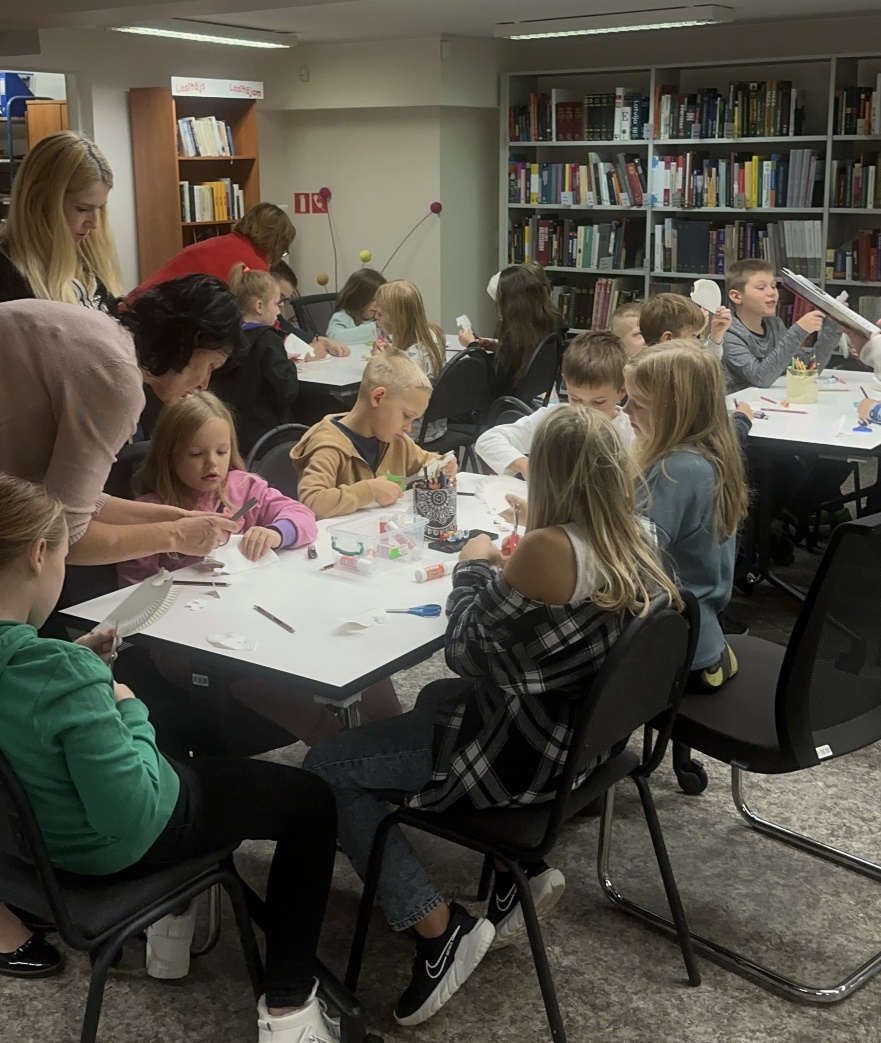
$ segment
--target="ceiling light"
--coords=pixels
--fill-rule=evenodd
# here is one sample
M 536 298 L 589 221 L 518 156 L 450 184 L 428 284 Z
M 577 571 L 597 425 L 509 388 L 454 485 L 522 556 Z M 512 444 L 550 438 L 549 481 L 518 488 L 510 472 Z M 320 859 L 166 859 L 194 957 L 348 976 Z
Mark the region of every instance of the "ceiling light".
M 270 49 L 281 49 L 293 47 L 297 42 L 296 34 L 255 29 L 239 26 L 182 19 L 171 19 L 164 21 L 139 25 L 112 27 L 112 31 L 140 35 L 223 45 Z
M 710 5 L 700 5 L 648 11 L 623 12 L 615 14 L 575 17 L 496 24 L 494 30 L 494 36 L 516 40 L 526 40 L 689 27 L 700 26 L 732 21 L 734 16 L 733 8 Z

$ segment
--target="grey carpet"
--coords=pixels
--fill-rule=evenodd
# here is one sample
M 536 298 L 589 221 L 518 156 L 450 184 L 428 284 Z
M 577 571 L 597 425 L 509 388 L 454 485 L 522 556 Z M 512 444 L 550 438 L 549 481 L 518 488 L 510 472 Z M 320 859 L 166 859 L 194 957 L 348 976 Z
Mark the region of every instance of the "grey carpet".
M 702 960 L 703 986 L 689 989 L 676 943 L 615 910 L 604 898 L 595 879 L 597 820 L 586 819 L 569 826 L 552 860 L 566 874 L 567 893 L 543 929 L 571 1043 L 640 1043 L 657 1040 L 691 1043 L 812 1043 L 877 1041 L 881 1022 L 881 979 L 840 1005 L 822 1009 L 796 1006 Z M 881 948 L 880 886 L 759 837 L 740 824 L 731 805 L 726 770 L 709 763 L 710 788 L 697 799 L 682 796 L 667 765 L 657 772 L 652 785 L 686 908 L 694 928 L 739 946 L 785 972 L 803 974 L 807 981 L 828 984 Z M 439 1043 L 458 1041 L 538 1041 L 550 1038 L 527 945 L 523 944 L 490 953 L 471 980 L 440 1014 L 416 1030 L 396 1027 L 389 1012 L 408 979 L 412 943 L 388 931 L 376 914 L 359 991 L 373 1027 L 388 1040 Z M 126 954 L 126 969 L 114 973 L 107 990 L 100 1039 L 117 1043 L 152 1041 L 167 1043 L 249 1043 L 256 1038 L 254 1011 L 228 914 L 218 949 L 194 965 L 187 981 L 159 983 L 145 977 L 142 954 L 133 946 Z M 749 791 L 761 811 L 876 859 L 881 820 L 876 784 L 878 753 L 874 747 L 800 777 L 754 781 Z M 71 1043 L 77 1040 L 87 981 L 87 960 L 70 953 L 64 976 L 31 984 L 0 978 L 0 1041 Z M 635 791 L 628 782 L 616 795 L 616 875 L 622 887 L 662 909 L 663 897 Z M 324 961 L 342 975 L 360 884 L 340 855 L 322 945 Z M 474 906 L 479 857 L 420 837 L 416 842 L 440 887 Z M 734 614 L 749 620 L 753 634 L 784 642 L 794 619 L 796 605 L 763 584 L 750 599 L 735 598 Z M 438 657 L 397 679 L 404 700 L 410 703 L 423 683 L 446 672 Z M 239 860 L 245 875 L 258 885 L 266 871 L 268 845 L 250 844 Z M 786 576 L 806 581 L 817 561 L 802 554 Z M 295 747 L 282 757 L 297 763 L 303 754 Z M 303 837 L 303 858 L 309 858 L 309 837 Z

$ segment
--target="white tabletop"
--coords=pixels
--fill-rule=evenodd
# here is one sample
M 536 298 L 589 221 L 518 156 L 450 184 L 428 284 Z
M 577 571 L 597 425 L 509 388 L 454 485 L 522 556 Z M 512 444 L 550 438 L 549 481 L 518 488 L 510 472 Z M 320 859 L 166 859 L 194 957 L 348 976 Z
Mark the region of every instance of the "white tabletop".
M 228 577 L 231 586 L 220 588 L 221 598 L 204 597 L 201 587 L 181 586 L 177 599 L 162 618 L 143 632 L 144 636 L 274 670 L 297 679 L 306 690 L 325 697 L 344 699 L 381 677 L 424 659 L 442 647 L 446 624 L 445 614 L 433 618 L 391 614 L 389 622 L 356 632 L 340 621 L 375 608 L 405 608 L 432 602 L 444 606 L 452 584 L 450 576 L 418 584 L 415 578 L 416 567 L 439 562 L 455 562 L 455 556 L 425 549 L 419 563 L 397 565 L 369 577 L 349 575 L 338 568 L 319 573 L 319 567 L 332 561 L 328 527 L 342 521 L 338 518 L 319 522 L 318 560 L 308 560 L 306 548 L 279 552 L 279 563 Z M 503 535 L 510 531 L 481 497 L 462 494 L 497 480 L 463 473 L 459 482 L 458 520 L 461 527 L 489 529 Z M 128 593 L 124 589 L 65 610 L 68 615 L 90 623 L 103 620 Z M 229 631 L 257 641 L 254 651 L 244 652 L 215 648 L 206 637 Z M 253 610 L 255 603 L 296 628 L 293 635 Z M 395 510 L 408 511 L 412 494 L 407 494 Z M 206 605 L 196 612 L 186 606 L 199 597 Z
M 366 344 L 352 344 L 350 356 L 344 357 L 328 357 L 316 362 L 302 362 L 296 365 L 300 382 L 333 388 L 353 388 L 360 384 L 365 366 L 370 357 L 370 346 Z M 462 349 L 456 335 L 446 335 L 446 350 L 449 357 Z
M 793 404 L 782 412 L 768 411 L 765 419 L 755 419 L 749 437 L 763 442 L 797 444 L 837 451 L 845 456 L 855 451 L 857 455 L 881 455 L 881 425 L 872 425 L 864 434 L 853 431 L 857 426 L 857 403 L 863 398 L 862 387 L 873 398 L 881 399 L 881 385 L 875 384 L 872 373 L 855 373 L 848 371 L 826 371 L 821 378 L 818 402 L 812 405 Z M 781 378 L 770 388 L 748 388 L 728 397 L 729 406 L 733 409 L 735 401 L 748 403 L 753 410 L 784 410 L 782 403 L 786 399 L 785 378 Z M 832 383 L 832 377 L 837 378 L 837 383 Z

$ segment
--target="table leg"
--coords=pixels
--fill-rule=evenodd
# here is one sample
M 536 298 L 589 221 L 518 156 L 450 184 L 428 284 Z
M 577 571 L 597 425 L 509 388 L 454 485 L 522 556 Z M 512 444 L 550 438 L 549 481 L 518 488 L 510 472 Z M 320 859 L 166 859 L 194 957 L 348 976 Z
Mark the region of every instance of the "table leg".
M 756 515 L 756 540 L 759 578 L 765 580 L 778 589 L 799 601 L 805 601 L 805 594 L 778 576 L 772 569 L 770 548 L 773 517 L 772 502 L 772 469 L 773 457 L 765 454 L 755 454 L 752 461 L 752 468 L 758 501 L 758 509 Z
M 360 712 L 360 703 L 363 693 L 357 692 L 343 701 L 326 698 L 316 695 L 312 696 L 315 702 L 326 705 L 337 711 L 340 720 L 344 728 L 349 729 L 358 727 L 361 723 Z

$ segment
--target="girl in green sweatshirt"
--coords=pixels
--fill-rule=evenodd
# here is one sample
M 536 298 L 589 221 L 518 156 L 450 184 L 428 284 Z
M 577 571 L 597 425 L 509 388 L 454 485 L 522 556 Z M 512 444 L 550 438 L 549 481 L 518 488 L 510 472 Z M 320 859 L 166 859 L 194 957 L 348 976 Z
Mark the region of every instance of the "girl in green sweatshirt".
M 316 950 L 333 868 L 336 834 L 335 804 L 328 787 L 315 776 L 295 768 L 235 757 L 209 758 L 176 765 L 161 755 L 146 707 L 127 686 L 116 683 L 103 657 L 109 657 L 112 634 L 90 634 L 73 643 L 41 638 L 36 634 L 57 602 L 63 582 L 68 539 L 63 506 L 37 485 L 0 473 L 0 748 L 28 795 L 54 866 L 83 875 L 143 874 L 250 839 L 277 840 L 266 891 L 266 952 L 265 994 L 258 1005 L 258 1037 L 261 1043 L 298 1043 L 304 1037 L 333 1043 L 338 1037 L 316 998 Z M 152 929 L 156 976 L 177 977 L 187 972 L 190 935 L 174 922 L 170 930 Z M 36 936 L 25 938 L 11 951 L 2 944 L 13 918 L 0 917 L 0 964 L 42 941 Z

